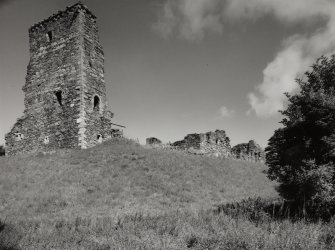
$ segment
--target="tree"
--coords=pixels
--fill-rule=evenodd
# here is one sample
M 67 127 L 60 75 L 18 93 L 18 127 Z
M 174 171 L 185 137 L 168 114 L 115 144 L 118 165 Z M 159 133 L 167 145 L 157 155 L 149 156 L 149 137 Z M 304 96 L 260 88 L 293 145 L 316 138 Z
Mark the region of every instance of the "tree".
M 335 88 L 335 54 L 329 58 L 323 56 L 316 61 L 313 65 L 311 71 L 306 72 L 304 79 L 296 79 L 300 87 L 300 92 L 292 95 L 286 93 L 288 100 L 288 105 L 285 111 L 280 111 L 285 117 L 281 122 L 284 126 L 276 130 L 273 136 L 269 139 L 269 143 L 266 149 L 266 162 L 269 166 L 268 177 L 279 182 L 278 190 L 281 196 L 288 200 L 292 200 L 299 203 L 314 202 L 318 203 L 331 202 L 335 202 Z

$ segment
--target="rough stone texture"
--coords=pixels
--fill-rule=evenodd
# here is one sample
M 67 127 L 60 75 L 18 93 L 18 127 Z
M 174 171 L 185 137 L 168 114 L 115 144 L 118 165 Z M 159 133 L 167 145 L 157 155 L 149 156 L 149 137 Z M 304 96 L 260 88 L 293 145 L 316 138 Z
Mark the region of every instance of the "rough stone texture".
M 196 134 L 190 134 L 185 137 L 184 140 L 175 142 L 170 145 L 177 149 L 182 150 L 186 150 L 191 153 L 203 155 L 210 155 L 227 157 L 231 157 L 231 152 L 230 139 L 226 135 L 225 131 L 221 130 L 216 130 L 215 132 L 211 132 Z
M 147 146 L 155 148 L 158 148 L 174 150 L 181 150 L 190 153 L 200 155 L 206 155 L 219 157 L 239 159 L 247 161 L 260 162 L 264 162 L 265 158 L 265 154 L 264 151 L 255 141 L 251 140 L 247 143 L 239 144 L 231 148 L 230 143 L 230 139 L 223 130 L 216 130 L 215 132 L 211 132 L 196 134 L 190 134 L 186 136 L 183 140 L 172 143 L 166 144 L 162 143 L 159 139 L 153 137 L 151 138 L 147 138 Z
M 248 161 L 259 162 L 264 162 L 265 160 L 265 155 L 264 151 L 254 140 L 250 140 L 248 143 L 244 143 L 240 144 L 237 145 L 232 148 L 232 152 L 235 157 L 235 158 Z
M 152 138 L 147 138 L 146 141 L 146 145 L 152 145 L 150 146 L 157 145 L 161 145 L 162 143 L 162 141 L 154 137 L 150 137 Z
M 22 153 L 54 150 L 60 148 L 85 148 L 93 146 L 120 133 L 118 129 L 113 129 L 111 120 L 114 115 L 108 110 L 106 96 L 106 86 L 104 78 L 104 54 L 98 38 L 98 30 L 95 17 L 82 3 L 78 3 L 29 28 L 30 53 L 30 59 L 27 71 L 26 82 L 23 89 L 25 95 L 24 102 L 25 106 L 24 115 L 18 119 L 12 129 L 6 136 L 6 155 L 13 155 Z

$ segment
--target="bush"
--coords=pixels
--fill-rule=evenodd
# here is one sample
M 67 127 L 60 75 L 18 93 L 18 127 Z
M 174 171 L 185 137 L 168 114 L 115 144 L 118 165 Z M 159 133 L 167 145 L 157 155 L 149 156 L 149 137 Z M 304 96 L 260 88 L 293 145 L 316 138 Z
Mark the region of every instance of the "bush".
M 302 220 L 312 222 L 322 221 L 327 222 L 331 221 L 335 210 L 335 206 L 330 202 L 317 202 L 306 204 L 302 207 L 299 203 L 280 199 L 264 199 L 259 197 L 257 198 L 250 198 L 239 201 L 240 202 L 229 203 L 217 206 L 214 210 L 214 214 L 224 214 L 235 219 L 240 219 L 242 218 L 251 222 L 255 223 L 256 226 L 263 223 L 267 223 L 273 221 L 280 221 L 289 220 L 293 222 L 298 222 Z
M 17 246 L 22 237 L 12 225 L 8 225 L 2 221 L 0 219 L 0 250 L 17 250 L 19 249 Z
M 302 206 L 311 206 L 320 208 L 325 205 L 332 207 L 335 202 L 334 175 L 335 163 L 335 68 L 335 55 L 330 58 L 324 57 L 319 58 L 313 66 L 311 71 L 305 73 L 306 79 L 298 79 L 297 81 L 300 87 L 300 92 L 294 95 L 286 94 L 288 98 L 288 105 L 287 109 L 281 112 L 285 117 L 281 122 L 284 126 L 276 130 L 274 134 L 269 141 L 269 145 L 266 149 L 266 162 L 269 166 L 268 177 L 279 182 L 279 186 L 278 190 L 282 197 Z

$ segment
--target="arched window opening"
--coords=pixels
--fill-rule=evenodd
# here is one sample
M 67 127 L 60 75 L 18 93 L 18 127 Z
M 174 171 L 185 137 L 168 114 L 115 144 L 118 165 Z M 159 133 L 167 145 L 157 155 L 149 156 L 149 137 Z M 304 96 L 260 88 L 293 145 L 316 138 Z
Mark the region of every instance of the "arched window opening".
M 98 143 L 102 143 L 102 138 L 103 140 L 102 135 L 98 134 L 97 137 L 97 141 Z
M 56 97 L 58 102 L 61 107 L 62 105 L 62 92 L 63 91 L 59 90 L 55 92 Z
M 93 66 L 91 61 L 89 61 L 89 67 L 92 68 Z
M 45 146 L 46 145 L 49 144 L 50 140 L 49 141 L 49 136 L 45 136 L 44 141 Z
M 24 137 L 22 133 L 19 133 L 18 130 L 15 134 L 15 140 L 17 141 L 21 141 Z
M 53 35 L 52 31 L 48 31 L 47 36 L 49 42 L 51 42 L 53 39 Z
M 94 101 L 93 110 L 95 111 L 99 111 L 100 109 L 100 98 L 98 96 L 94 96 Z

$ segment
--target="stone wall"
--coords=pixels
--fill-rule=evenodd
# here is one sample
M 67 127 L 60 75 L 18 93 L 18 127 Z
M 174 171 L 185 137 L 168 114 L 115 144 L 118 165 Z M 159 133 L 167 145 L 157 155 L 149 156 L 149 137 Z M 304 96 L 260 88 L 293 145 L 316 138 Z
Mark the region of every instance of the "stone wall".
M 163 143 L 158 139 L 154 137 L 147 139 L 147 146 L 157 148 L 159 148 L 184 151 L 192 154 L 205 155 L 228 158 L 239 159 L 247 161 L 258 162 L 264 162 L 265 158 L 265 155 L 263 150 L 255 141 L 251 140 L 247 143 L 239 144 L 231 148 L 229 138 L 224 130 L 217 130 L 213 132 L 188 134 L 183 140 L 172 143 L 166 144 Z
M 186 150 L 191 153 L 205 155 L 213 155 L 218 156 L 229 157 L 231 153 L 230 140 L 226 135 L 225 131 L 221 130 L 216 130 L 215 132 L 211 132 L 196 134 L 191 134 L 187 135 L 184 139 L 171 144 L 173 148 L 174 147 L 181 150 Z
M 30 60 L 27 69 L 26 82 L 23 89 L 25 95 L 24 100 L 25 107 L 23 116 L 17 120 L 12 129 L 6 136 L 6 154 L 11 155 L 22 153 L 41 151 L 48 151 L 60 148 L 86 148 L 113 137 L 113 129 L 111 121 L 113 114 L 108 110 L 106 96 L 106 87 L 104 77 L 104 54 L 98 38 L 98 29 L 96 23 L 96 17 L 89 11 L 85 5 L 78 3 L 29 28 Z
M 264 162 L 265 160 L 265 155 L 264 151 L 254 140 L 250 140 L 248 143 L 244 143 L 240 144 L 237 145 L 232 148 L 232 152 L 235 157 L 235 158 L 248 161 L 259 162 Z

